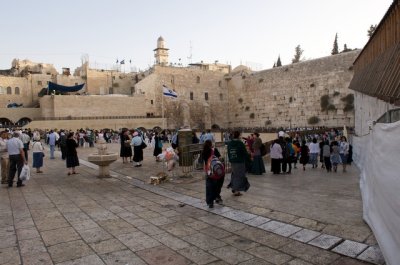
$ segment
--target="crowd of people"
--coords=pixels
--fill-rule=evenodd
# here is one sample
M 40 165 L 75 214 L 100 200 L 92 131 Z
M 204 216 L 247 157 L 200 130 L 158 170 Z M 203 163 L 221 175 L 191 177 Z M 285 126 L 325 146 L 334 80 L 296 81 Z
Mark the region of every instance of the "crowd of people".
M 38 174 L 42 173 L 43 161 L 45 154 L 42 141 L 49 146 L 50 159 L 55 159 L 55 149 L 61 150 L 61 158 L 66 161 L 67 175 L 79 174 L 76 169 L 79 165 L 77 148 L 94 147 L 96 142 L 100 139 L 104 139 L 108 143 L 119 143 L 122 163 L 132 163 L 132 167 L 141 167 L 143 162 L 143 150 L 148 146 L 153 147 L 152 153 L 156 161 L 169 160 L 168 170 L 172 169 L 178 157 L 179 138 L 177 131 L 166 131 L 131 129 L 124 128 L 118 131 L 81 129 L 76 131 L 60 130 L 33 131 L 28 130 L 2 131 L 0 135 L 1 183 L 12 187 L 17 173 L 17 188 L 24 185 L 19 177 L 23 165 L 28 163 L 28 150 L 32 149 L 32 166 Z M 280 131 L 277 138 L 270 146 L 271 170 L 272 174 L 291 174 L 293 169 L 300 163 L 305 171 L 309 164 L 312 168 L 316 168 L 320 165 L 329 172 L 337 172 L 339 164 L 346 172 L 346 165 L 352 162 L 352 148 L 345 137 L 336 129 L 319 134 L 301 134 L 296 132 L 290 137 L 287 133 Z M 266 172 L 263 156 L 265 155 L 266 144 L 262 142 L 258 131 L 242 138 L 240 131 L 224 131 L 223 136 L 232 172 L 230 182 L 227 187 L 231 189 L 234 196 L 241 196 L 243 192 L 249 189 L 250 185 L 246 174 L 261 175 Z M 225 174 L 218 176 L 212 172 L 213 162 L 223 159 L 218 149 L 214 147 L 215 139 L 214 134 L 208 130 L 200 133 L 199 138 L 196 133 L 192 131 L 192 144 L 203 144 L 203 150 L 198 160 L 203 165 L 206 176 L 206 202 L 210 208 L 214 207 L 214 203 L 222 204 L 221 192 Z
M 338 132 L 333 134 L 328 132 L 321 134 L 308 135 L 304 137 L 297 136 L 293 139 L 290 137 L 285 137 L 285 132 L 280 132 L 279 136 L 271 145 L 270 153 L 271 161 L 271 171 L 274 174 L 291 174 L 292 170 L 292 166 L 297 169 L 297 162 L 299 162 L 303 167 L 304 172 L 309 163 L 313 168 L 317 168 L 320 161 L 321 165 L 321 168 L 325 168 L 329 172 L 337 172 L 338 168 L 338 165 L 342 165 L 343 172 L 346 172 L 346 166 L 352 162 L 352 147 L 348 142 L 346 137 Z

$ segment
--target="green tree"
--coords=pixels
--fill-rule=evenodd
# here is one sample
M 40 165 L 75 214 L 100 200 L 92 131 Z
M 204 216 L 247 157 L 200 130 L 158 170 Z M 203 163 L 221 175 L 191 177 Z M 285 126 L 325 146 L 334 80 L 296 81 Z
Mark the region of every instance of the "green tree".
M 336 33 L 334 42 L 333 47 L 331 54 L 332 55 L 334 55 L 339 53 L 338 44 L 338 37 L 337 33 Z
M 302 54 L 303 54 L 304 50 L 302 50 L 300 45 L 296 46 L 295 50 L 295 54 L 293 60 L 292 58 L 292 63 L 296 63 L 300 62 Z
M 376 23 L 375 25 L 372 25 L 371 23 L 370 27 L 367 32 L 367 36 L 370 38 L 371 38 L 377 27 Z
M 280 57 L 280 55 L 279 55 L 277 60 L 276 67 L 281 67 L 282 65 Z
M 273 68 L 276 68 L 276 63 L 274 62 Z

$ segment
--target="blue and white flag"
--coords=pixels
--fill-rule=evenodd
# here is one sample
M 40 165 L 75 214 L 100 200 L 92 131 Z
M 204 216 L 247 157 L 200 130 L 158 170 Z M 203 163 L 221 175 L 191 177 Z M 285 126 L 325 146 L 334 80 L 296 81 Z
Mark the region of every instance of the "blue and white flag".
M 177 98 L 178 96 L 176 92 L 169 88 L 164 85 L 163 86 L 163 95 L 167 97 Z

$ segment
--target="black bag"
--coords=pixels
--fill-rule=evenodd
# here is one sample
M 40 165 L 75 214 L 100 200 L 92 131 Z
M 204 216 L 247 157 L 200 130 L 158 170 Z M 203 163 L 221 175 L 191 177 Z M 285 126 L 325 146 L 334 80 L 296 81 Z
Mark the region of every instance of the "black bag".
M 140 147 L 143 149 L 145 149 L 147 146 L 145 142 L 143 140 L 142 143 Z

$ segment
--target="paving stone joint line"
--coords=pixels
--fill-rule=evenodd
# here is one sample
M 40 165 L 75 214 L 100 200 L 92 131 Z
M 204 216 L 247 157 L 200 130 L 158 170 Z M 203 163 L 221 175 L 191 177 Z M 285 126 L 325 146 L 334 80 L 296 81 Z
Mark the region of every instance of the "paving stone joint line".
M 153 185 L 149 185 L 142 181 L 131 176 L 124 176 L 117 172 L 110 170 L 111 177 L 132 185 L 145 190 L 191 206 L 217 215 L 231 220 L 276 234 L 283 237 L 290 238 L 299 242 L 343 255 L 348 257 L 355 258 L 363 261 L 365 260 L 358 258 L 367 250 L 374 247 L 363 243 L 350 240 L 346 240 L 342 238 L 318 232 L 313 230 L 307 229 L 283 222 L 271 219 L 263 224 L 259 225 L 254 224 L 248 221 L 258 218 L 265 218 L 265 217 L 226 206 L 218 208 L 209 209 L 201 199 L 196 198 L 165 189 L 161 187 L 157 187 Z M 304 230 L 308 230 L 319 234 L 320 235 L 305 242 L 298 239 L 292 236 Z M 322 242 L 314 244 L 309 243 L 322 236 L 329 238 L 337 238 L 333 242 L 326 245 L 326 240 L 322 240 Z M 80 158 L 80 162 L 87 167 L 97 170 L 98 166 Z M 360 250 L 355 252 L 346 248 L 349 243 L 360 246 Z M 269 228 L 269 223 L 276 228 Z M 289 231 L 283 227 L 293 230 Z

